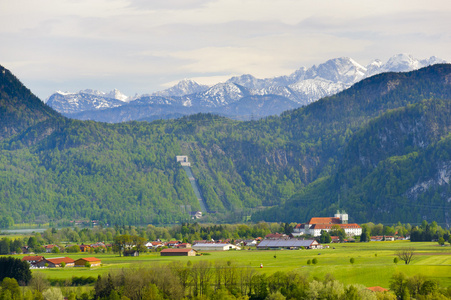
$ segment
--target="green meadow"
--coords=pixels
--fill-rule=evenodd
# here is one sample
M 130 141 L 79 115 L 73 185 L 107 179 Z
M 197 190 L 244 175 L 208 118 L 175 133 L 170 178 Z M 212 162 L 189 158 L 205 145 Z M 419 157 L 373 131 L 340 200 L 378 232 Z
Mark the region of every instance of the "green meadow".
M 436 243 L 428 242 L 412 243 L 408 241 L 397 241 L 395 242 L 383 242 L 330 244 L 330 249 L 304 250 L 250 250 L 215 252 L 208 252 L 201 256 L 191 257 L 162 257 L 157 253 L 150 253 L 142 254 L 138 257 L 122 257 L 112 254 L 59 254 L 45 255 L 45 257 L 55 257 L 66 256 L 76 259 L 81 257 L 96 256 L 102 260 L 102 266 L 93 268 L 68 268 L 33 270 L 33 272 L 41 272 L 51 278 L 70 278 L 74 276 L 92 276 L 96 277 L 114 270 L 126 268 L 152 267 L 152 265 L 169 263 L 173 261 L 191 262 L 206 260 L 211 262 L 220 261 L 231 261 L 238 266 L 250 266 L 260 273 L 271 274 L 278 271 L 298 271 L 310 277 L 323 279 L 327 274 L 331 274 L 338 280 L 346 284 L 356 283 L 368 286 L 380 286 L 388 288 L 391 276 L 396 272 L 405 272 L 408 276 L 421 275 L 435 279 L 443 286 L 451 286 L 451 249 L 449 245 L 442 247 Z M 414 260 L 407 266 L 400 260 L 396 265 L 393 261 L 397 249 L 411 247 L 415 248 Z M 308 265 L 307 261 L 316 258 L 319 262 L 315 265 Z M 350 264 L 350 258 L 354 258 L 356 263 Z M 259 268 L 262 263 L 264 268 Z

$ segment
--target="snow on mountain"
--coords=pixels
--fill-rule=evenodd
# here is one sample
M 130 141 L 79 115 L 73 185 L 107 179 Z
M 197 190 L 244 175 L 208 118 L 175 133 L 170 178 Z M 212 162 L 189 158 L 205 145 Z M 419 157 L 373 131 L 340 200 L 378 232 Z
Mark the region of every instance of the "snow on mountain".
M 51 95 L 48 99 L 46 103 L 53 108 L 59 112 L 65 114 L 74 113 L 82 111 L 93 110 L 98 110 L 116 107 L 123 105 L 125 102 L 122 100 L 115 99 L 110 96 L 104 96 L 106 94 L 98 91 L 90 90 L 85 90 L 78 93 L 59 92 L 59 91 Z
M 262 89 L 258 89 L 252 90 L 250 91 L 252 95 L 258 95 L 262 96 L 267 95 L 275 95 L 284 97 L 298 104 L 302 104 L 303 100 L 299 97 L 297 93 L 287 86 L 283 86 L 271 85 L 266 88 Z
M 119 100 L 122 101 L 127 102 L 129 101 L 129 97 L 120 92 L 119 90 L 115 89 L 114 90 L 110 92 L 105 94 L 106 97 Z
M 220 83 L 213 86 L 207 90 L 203 92 L 198 93 L 184 96 L 183 98 L 186 106 L 197 106 L 214 107 L 226 105 L 237 101 L 243 97 L 249 95 L 249 91 L 245 88 L 236 84 L 232 83 Z
M 237 76 L 233 77 L 226 81 L 226 83 L 233 83 L 238 84 L 245 87 L 249 89 L 262 89 L 266 88 L 271 85 L 273 85 L 271 81 L 272 80 L 258 79 L 252 75 L 246 74 L 245 75 Z
M 160 96 L 167 97 L 178 96 L 182 96 L 190 94 L 199 93 L 205 91 L 209 88 L 207 85 L 201 85 L 196 82 L 192 80 L 186 79 L 184 79 L 178 83 L 174 86 L 165 90 L 153 93 L 151 96 Z
M 311 103 L 323 97 L 337 93 L 349 87 L 353 84 L 365 78 L 384 72 L 400 72 L 411 71 L 437 63 L 445 63 L 447 62 L 434 56 L 427 59 L 419 60 L 410 55 L 404 54 L 399 54 L 392 57 L 385 63 L 378 59 L 374 60 L 365 67 L 349 57 L 335 58 L 309 68 L 302 67 L 289 75 L 270 78 L 260 79 L 248 74 L 232 77 L 224 83 L 219 83 L 211 87 L 199 84 L 192 80 L 186 79 L 181 81 L 171 88 L 148 95 L 131 97 L 127 97 L 117 90 L 106 93 L 100 91 L 87 89 L 78 93 L 58 92 L 49 97 L 47 104 L 63 114 L 71 114 L 91 110 L 101 110 L 125 105 L 158 106 L 160 111 L 167 106 L 168 113 L 176 107 L 179 111 L 183 107 L 190 109 L 190 113 L 197 111 L 208 111 L 234 103 L 234 111 L 237 111 L 241 106 L 245 111 L 247 106 L 237 102 L 247 96 L 253 96 L 261 100 L 270 101 L 271 96 L 277 96 L 279 105 L 285 105 L 280 96 L 292 102 L 297 107 Z M 291 104 L 286 109 L 292 109 Z M 268 103 L 264 107 L 271 107 Z
M 415 58 L 411 55 L 405 54 L 397 54 L 389 59 L 385 64 L 379 63 L 379 65 L 375 64 L 368 68 L 368 71 L 365 77 L 373 76 L 373 75 L 386 72 L 406 72 L 416 70 L 428 66 L 435 64 L 442 63 L 446 63 L 446 61 L 437 57 L 433 56 L 427 59 L 419 60 Z
M 114 99 L 126 102 L 129 101 L 129 97 L 121 93 L 119 90 L 115 89 L 107 93 L 101 91 L 89 89 L 87 89 L 80 91 L 79 94 L 88 94 L 90 95 L 102 97 Z
M 317 66 L 314 66 L 307 70 L 305 76 L 306 79 L 314 79 L 319 78 L 323 79 L 328 80 L 333 83 L 341 82 L 347 84 L 351 84 L 356 82 L 360 80 L 364 77 L 367 70 L 366 68 L 362 66 L 352 59 L 347 57 L 342 57 L 329 60 L 326 62 Z
M 293 91 L 295 91 L 302 105 L 306 105 L 324 97 L 332 95 L 337 93 L 351 86 L 350 85 L 342 82 L 334 82 L 322 78 L 318 78 L 314 79 L 308 79 L 299 81 L 288 86 Z

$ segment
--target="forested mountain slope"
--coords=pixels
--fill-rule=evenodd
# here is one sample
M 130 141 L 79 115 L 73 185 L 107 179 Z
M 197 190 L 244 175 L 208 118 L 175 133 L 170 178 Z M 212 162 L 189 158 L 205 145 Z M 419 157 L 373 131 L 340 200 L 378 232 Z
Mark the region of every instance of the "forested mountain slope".
M 0 67 L 0 141 L 6 138 L 17 134 L 39 123 L 52 119 L 60 118 L 59 114 L 33 95 L 31 91 L 23 86 L 17 78 L 8 70 L 1 66 Z M 46 135 L 50 134 L 51 130 L 48 132 L 42 132 L 40 133 Z
M 344 208 L 357 221 L 393 222 L 395 217 L 402 222 L 417 222 L 422 219 L 435 220 L 449 224 L 450 220 L 449 212 L 451 196 L 451 100 L 443 100 L 433 99 L 390 111 L 373 120 L 352 136 L 344 151 L 344 156 L 336 172 L 330 176 L 322 178 L 291 198 L 282 209 L 265 212 L 265 217 L 270 219 L 274 213 L 279 218 L 294 220 L 306 217 L 313 212 L 325 215 L 339 208 Z
M 187 211 L 199 209 L 199 205 L 187 177 L 175 160 L 175 155 L 188 155 L 209 211 L 218 212 L 207 216 L 207 220 L 238 221 L 252 213 L 255 220 L 262 219 L 284 221 L 294 217 L 284 212 L 297 203 L 298 196 L 314 190 L 317 198 L 298 207 L 296 219 L 324 212 L 331 215 L 337 195 L 328 182 L 332 177 L 336 181 L 337 167 L 345 168 L 348 143 L 372 120 L 390 110 L 420 102 L 426 99 L 451 99 L 451 65 L 438 65 L 407 73 L 385 73 L 366 79 L 337 95 L 322 99 L 306 107 L 286 112 L 279 117 L 270 117 L 256 121 L 241 122 L 207 114 L 200 114 L 175 120 L 115 124 L 75 121 L 62 118 L 48 109 L 49 117 L 39 124 L 22 122 L 22 116 L 15 116 L 6 125 L 6 130 L 12 132 L 8 124 L 18 127 L 15 135 L 5 136 L 0 145 L 0 214 L 13 217 L 16 222 L 28 221 L 67 220 L 88 218 L 118 224 L 167 223 L 188 219 Z M 26 99 L 16 98 L 25 108 L 22 115 L 31 116 L 49 108 L 28 108 Z M 352 204 L 359 202 L 351 198 L 351 184 L 347 183 L 349 193 L 342 197 L 343 208 L 350 210 L 344 203 Z M 2 87 L 1 98 L 10 99 L 12 92 Z M 277 210 L 266 213 L 258 213 L 265 206 L 276 206 Z M 46 135 L 38 135 L 37 128 L 46 128 Z M 369 215 L 355 215 L 356 220 L 363 221 Z M 314 188 L 322 185 L 330 187 L 320 192 Z M 368 201 L 360 204 L 365 212 Z M 430 139 L 430 145 L 436 143 L 438 139 Z M 19 82 L 14 90 L 23 88 Z M 440 132 L 437 136 L 442 136 L 447 132 Z

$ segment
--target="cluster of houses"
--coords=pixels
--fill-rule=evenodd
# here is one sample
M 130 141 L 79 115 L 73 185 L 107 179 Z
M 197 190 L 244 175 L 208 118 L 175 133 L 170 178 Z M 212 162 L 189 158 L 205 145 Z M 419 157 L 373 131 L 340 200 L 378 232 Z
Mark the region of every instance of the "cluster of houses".
M 161 242 L 159 241 L 146 243 L 146 246 L 150 249 L 154 249 L 163 248 L 159 253 L 163 256 L 195 256 L 200 251 L 217 251 L 240 250 L 244 247 L 254 246 L 258 249 L 320 249 L 324 247 L 314 239 L 306 240 L 295 239 L 283 234 L 276 233 L 274 234 L 268 234 L 264 239 L 260 238 L 247 240 L 238 240 L 231 244 L 230 240 L 217 242 L 204 240 L 200 241 L 194 241 L 193 244 L 183 243 L 177 241 Z
M 37 268 L 45 268 L 68 267 L 84 267 L 88 266 L 93 267 L 101 265 L 101 260 L 94 257 L 90 257 L 80 258 L 76 260 L 72 259 L 68 257 L 46 258 L 43 256 L 35 255 L 33 256 L 23 256 L 22 261 L 27 261 L 32 269 Z
M 195 256 L 198 251 L 218 251 L 237 250 L 241 250 L 241 247 L 235 244 L 232 244 L 228 242 L 199 241 L 194 241 L 193 244 L 188 243 L 184 243 L 177 241 L 169 241 L 167 242 L 156 241 L 152 242 L 148 242 L 145 246 L 149 249 L 163 249 L 159 252 L 163 256 Z
M 77 245 L 66 245 L 64 249 L 60 246 L 53 244 L 46 245 L 44 246 L 46 254 L 47 253 L 52 253 L 54 248 L 58 248 L 60 252 L 63 252 L 65 248 L 66 249 L 74 246 L 78 246 L 80 252 L 89 252 L 101 250 L 103 252 L 107 247 L 111 247 L 113 245 L 109 244 L 105 244 L 101 242 L 98 242 L 98 243 L 86 245 L 85 244 Z M 27 253 L 29 252 L 23 251 L 23 253 Z

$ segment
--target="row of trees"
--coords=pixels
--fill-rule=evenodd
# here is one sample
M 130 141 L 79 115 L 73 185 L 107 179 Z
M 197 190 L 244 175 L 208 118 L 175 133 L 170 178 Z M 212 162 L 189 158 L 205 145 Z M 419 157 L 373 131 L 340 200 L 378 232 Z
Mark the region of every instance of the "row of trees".
M 183 299 L 187 296 L 196 299 L 253 299 L 257 300 L 274 299 L 378 299 L 377 295 L 360 285 L 350 285 L 346 286 L 339 282 L 329 275 L 323 280 L 310 280 L 304 275 L 298 272 L 277 272 L 269 276 L 262 274 L 257 274 L 252 268 L 235 265 L 232 261 L 212 263 L 204 261 L 185 265 L 177 261 L 169 265 L 159 265 L 149 269 L 123 270 L 99 277 L 95 286 L 95 292 L 94 299 Z M 383 294 L 381 299 L 395 299 L 393 295 Z

